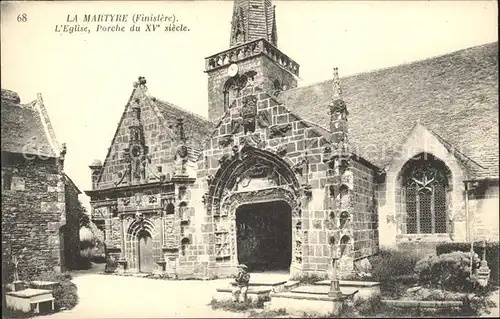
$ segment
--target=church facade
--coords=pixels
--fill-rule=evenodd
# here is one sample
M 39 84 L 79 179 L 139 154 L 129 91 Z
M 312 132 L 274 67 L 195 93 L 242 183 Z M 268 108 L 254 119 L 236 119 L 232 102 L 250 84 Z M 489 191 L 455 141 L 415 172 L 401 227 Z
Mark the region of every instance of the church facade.
M 245 263 L 251 271 L 282 270 L 295 274 L 331 272 L 332 259 L 338 259 L 342 276 L 346 277 L 363 268 L 368 257 L 377 253 L 380 246 L 429 252 L 439 241 L 498 240 L 498 103 L 496 46 L 488 45 L 408 65 L 340 79 L 336 68 L 332 80 L 305 87 L 296 87 L 300 65 L 277 48 L 276 11 L 269 0 L 253 1 L 235 1 L 229 49 L 206 58 L 209 115 L 206 119 L 149 95 L 145 79 L 140 76 L 133 89 L 104 162 L 96 161 L 91 165 L 92 189 L 85 192 L 91 199 L 93 221 L 104 231 L 107 255 L 118 262 L 120 271 L 165 273 L 182 277 L 212 277 L 233 274 L 238 263 Z M 465 81 L 460 81 L 464 65 L 472 68 Z M 470 117 L 471 105 L 482 110 Z

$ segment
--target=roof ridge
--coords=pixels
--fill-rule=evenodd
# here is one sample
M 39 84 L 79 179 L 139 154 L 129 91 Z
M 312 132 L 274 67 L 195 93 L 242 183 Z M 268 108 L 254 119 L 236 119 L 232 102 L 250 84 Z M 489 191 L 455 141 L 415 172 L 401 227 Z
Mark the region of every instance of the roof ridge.
M 371 69 L 371 70 L 357 72 L 339 78 L 344 79 L 350 78 L 361 75 L 375 73 L 387 70 L 404 66 L 407 66 L 439 58 L 442 58 L 459 53 L 460 52 L 468 50 L 485 46 L 491 45 L 499 42 L 497 41 L 491 42 L 479 45 L 469 47 L 449 52 L 428 57 L 411 61 L 389 66 Z M 300 86 L 283 91 L 282 94 L 286 94 L 289 92 L 298 90 L 314 86 L 320 85 L 333 80 L 334 79 L 330 78 L 302 86 Z
M 114 133 L 108 148 L 101 168 L 99 172 L 98 183 L 101 182 L 102 174 L 110 156 L 112 147 L 113 146 L 119 131 L 120 127 L 120 125 L 125 117 L 126 110 L 127 110 L 137 88 L 135 87 L 134 87 L 120 116 L 120 118 L 117 125 Z
M 481 169 L 485 169 L 485 167 L 478 163 L 474 160 L 461 151 L 451 143 L 446 140 L 433 130 L 429 128 L 426 127 L 426 130 L 427 129 L 433 134 L 444 144 L 445 144 L 452 149 L 452 151 L 457 153 L 464 157 L 469 161 L 470 161 L 481 168 Z
M 59 156 L 59 152 L 61 151 L 61 146 L 58 141 L 53 127 L 49 117 L 48 112 L 44 105 L 41 93 L 38 93 L 35 101 L 31 102 L 35 108 L 41 121 L 46 135 L 50 145 L 56 157 Z

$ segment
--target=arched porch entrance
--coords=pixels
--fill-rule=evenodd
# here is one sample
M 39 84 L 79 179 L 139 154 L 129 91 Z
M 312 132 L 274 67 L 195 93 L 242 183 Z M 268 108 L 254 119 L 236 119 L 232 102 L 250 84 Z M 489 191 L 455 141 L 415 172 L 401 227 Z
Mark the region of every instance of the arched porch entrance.
M 302 259 L 302 243 L 303 233 L 301 221 L 302 198 L 300 192 L 300 186 L 290 163 L 275 154 L 249 146 L 244 146 L 241 151 L 234 154 L 230 159 L 223 161 L 221 167 L 214 176 L 209 178 L 210 189 L 207 201 L 207 214 L 213 216 L 214 242 L 214 249 L 216 262 L 220 267 L 235 266 L 239 263 L 245 263 L 254 271 L 279 269 L 284 270 L 301 269 Z
M 291 208 L 285 201 L 273 201 L 269 202 L 252 203 L 239 206 L 236 210 L 235 223 L 236 221 L 237 253 L 238 263 L 243 263 L 247 265 L 250 271 L 289 270 L 292 259 L 292 219 Z
M 153 241 L 150 234 L 146 231 L 141 231 L 138 235 L 138 253 L 139 257 L 138 259 L 139 267 L 139 272 L 149 273 L 153 271 L 154 262 L 153 253 Z
M 154 241 L 155 227 L 153 222 L 150 219 L 139 216 L 130 224 L 127 231 L 125 243 L 125 250 L 126 258 L 129 263 L 129 268 L 140 272 L 149 273 L 153 272 L 155 263 L 154 253 L 155 245 Z

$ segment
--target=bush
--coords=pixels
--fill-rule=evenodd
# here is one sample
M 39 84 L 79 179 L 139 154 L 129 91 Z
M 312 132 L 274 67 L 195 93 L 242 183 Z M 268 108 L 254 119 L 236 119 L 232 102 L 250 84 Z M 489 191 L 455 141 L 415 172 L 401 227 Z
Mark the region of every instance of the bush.
M 315 283 L 320 281 L 325 280 L 328 278 L 326 274 L 319 275 L 314 273 L 302 273 L 300 274 L 295 276 L 289 279 L 293 281 L 297 281 L 301 284 L 307 285 L 311 285 Z
M 490 281 L 496 285 L 500 284 L 499 272 L 500 262 L 500 258 L 499 254 L 500 248 L 500 242 L 486 242 L 486 260 L 491 271 L 490 276 Z M 436 246 L 436 251 L 437 255 L 448 253 L 455 251 L 470 252 L 470 243 L 464 243 L 456 242 L 454 243 L 441 243 Z M 478 254 L 479 256 L 483 257 L 483 242 L 474 242 L 474 252 Z
M 269 297 L 259 297 L 255 300 L 248 299 L 244 302 L 238 302 L 230 300 L 223 301 L 219 301 L 215 299 L 211 299 L 210 305 L 212 309 L 221 309 L 226 311 L 241 312 L 246 311 L 252 309 L 260 309 L 264 308 L 264 303 L 271 300 Z
M 287 315 L 286 309 L 285 308 L 281 308 L 277 310 L 266 310 L 259 312 L 252 310 L 248 313 L 248 317 L 251 318 L 276 318 L 280 316 L 284 316 Z
M 370 258 L 370 262 L 372 266 L 372 272 L 371 272 L 373 280 L 378 281 L 382 283 L 401 282 L 401 280 L 410 284 L 416 282 L 416 278 L 414 276 L 414 269 L 419 257 L 415 253 L 407 251 L 391 250 L 380 250 L 378 254 Z
M 106 262 L 105 269 L 106 274 L 107 273 L 111 273 L 115 271 L 118 266 L 118 262 L 114 259 L 110 257 L 109 256 Z
M 419 261 L 415 266 L 415 272 L 421 284 L 426 284 L 430 286 L 453 291 L 473 291 L 475 280 L 470 276 L 471 270 L 470 264 L 471 260 L 471 257 L 469 253 L 458 251 L 448 253 L 435 256 L 430 256 Z M 476 253 L 473 260 L 473 272 L 479 265 L 479 259 Z
M 53 291 L 53 295 L 55 300 L 54 303 L 55 310 L 58 311 L 64 308 L 67 309 L 71 309 L 75 307 L 78 302 L 77 288 L 75 284 L 71 282 L 72 278 L 71 274 L 65 273 L 50 272 L 46 272 L 33 278 L 32 280 L 49 281 L 58 282 Z

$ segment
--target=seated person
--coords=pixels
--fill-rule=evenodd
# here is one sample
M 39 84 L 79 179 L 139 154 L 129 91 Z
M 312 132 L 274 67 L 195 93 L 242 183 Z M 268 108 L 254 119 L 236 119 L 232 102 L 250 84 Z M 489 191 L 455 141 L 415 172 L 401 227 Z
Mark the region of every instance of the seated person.
M 238 301 L 240 294 L 242 298 L 242 302 L 246 302 L 247 298 L 247 294 L 250 277 L 250 274 L 247 272 L 248 268 L 245 264 L 241 264 L 237 266 L 238 270 L 238 272 L 235 277 L 236 285 L 232 292 L 233 297 L 233 301 Z

